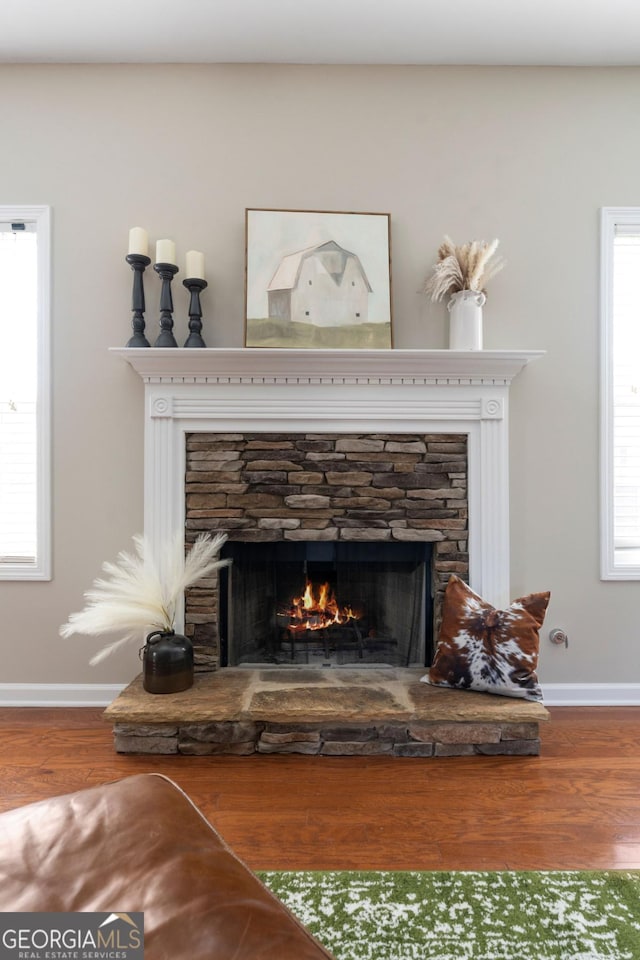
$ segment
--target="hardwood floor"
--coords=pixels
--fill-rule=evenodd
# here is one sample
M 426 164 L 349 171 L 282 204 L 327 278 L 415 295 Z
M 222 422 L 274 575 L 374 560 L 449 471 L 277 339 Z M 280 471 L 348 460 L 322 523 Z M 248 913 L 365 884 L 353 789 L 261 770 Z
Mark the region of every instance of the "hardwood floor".
M 551 722 L 542 726 L 542 754 L 536 758 L 484 757 L 431 759 L 298 757 L 126 757 L 113 752 L 111 729 L 98 709 L 0 709 L 3 754 L 0 763 L 0 811 L 141 772 L 162 772 L 184 789 L 242 859 L 253 869 L 557 869 L 640 868 L 640 707 L 602 708 L 550 708 Z

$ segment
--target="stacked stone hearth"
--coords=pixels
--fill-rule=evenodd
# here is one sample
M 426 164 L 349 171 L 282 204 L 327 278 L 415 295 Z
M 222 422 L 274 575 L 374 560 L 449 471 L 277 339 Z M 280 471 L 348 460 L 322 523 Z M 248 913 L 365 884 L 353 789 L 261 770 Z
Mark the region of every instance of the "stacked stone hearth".
M 549 718 L 546 709 L 538 702 L 435 687 L 421 681 L 424 668 L 322 669 L 293 668 L 283 670 L 234 668 L 198 674 L 191 689 L 166 697 L 146 694 L 138 677 L 106 711 L 106 718 L 113 723 L 116 751 L 126 753 L 171 754 L 187 757 L 224 755 L 247 756 L 301 754 L 337 757 L 380 756 L 427 758 L 470 756 L 536 756 L 540 750 L 540 724 Z
M 191 541 L 201 532 L 226 532 L 230 540 L 250 542 L 300 541 L 429 542 L 433 544 L 431 568 L 435 630 L 439 622 L 444 588 L 451 573 L 468 578 L 467 437 L 462 434 L 275 434 L 187 433 L 186 500 L 186 540 Z M 218 605 L 218 580 L 209 578 L 190 590 L 186 597 L 185 632 L 194 642 L 197 670 L 214 670 L 219 666 Z

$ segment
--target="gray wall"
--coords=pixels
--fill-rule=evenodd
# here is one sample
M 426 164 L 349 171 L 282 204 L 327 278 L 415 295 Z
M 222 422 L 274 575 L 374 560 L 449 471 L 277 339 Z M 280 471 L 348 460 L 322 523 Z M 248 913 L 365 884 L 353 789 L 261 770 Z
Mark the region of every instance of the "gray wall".
M 544 682 L 627 682 L 635 679 L 640 583 L 600 583 L 598 556 L 598 214 L 600 206 L 639 203 L 640 135 L 636 121 L 640 90 L 640 69 L 228 66 L 51 66 L 0 66 L 0 203 L 47 203 L 53 210 L 53 427 L 54 579 L 49 583 L 0 583 L 2 682 L 127 682 L 138 670 L 136 645 L 93 669 L 87 661 L 102 642 L 79 636 L 63 642 L 56 633 L 101 568 L 142 529 L 142 383 L 126 363 L 108 355 L 108 347 L 124 345 L 129 336 L 131 275 L 125 259 L 129 226 L 146 226 L 152 238 L 174 238 L 180 262 L 187 248 L 205 251 L 210 285 L 203 298 L 208 346 L 242 346 L 245 207 L 390 212 L 391 218 L 395 347 L 446 347 L 446 310 L 418 293 L 444 232 L 458 241 L 498 236 L 509 265 L 492 283 L 484 313 L 486 348 L 545 349 L 548 355 L 525 370 L 512 387 L 512 595 L 550 588 L 553 597 L 543 637 L 540 672 Z M 147 273 L 148 321 L 156 322 L 159 280 Z M 174 296 L 179 335 L 185 335 L 186 292 L 177 283 Z M 570 649 L 551 647 L 547 628 L 560 625 L 571 635 Z

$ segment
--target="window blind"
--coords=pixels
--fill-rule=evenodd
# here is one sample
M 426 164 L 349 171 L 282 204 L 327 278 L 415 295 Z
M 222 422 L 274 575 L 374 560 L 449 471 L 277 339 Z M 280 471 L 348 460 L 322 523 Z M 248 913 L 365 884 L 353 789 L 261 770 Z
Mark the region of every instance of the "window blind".
M 613 447 L 614 544 L 616 548 L 640 549 L 640 298 L 639 294 L 640 264 L 640 225 L 617 224 L 614 245 L 613 272 L 613 340 L 612 344 L 613 428 Z
M 37 369 L 37 236 L 33 224 L 0 224 L 0 332 L 2 347 L 0 354 L 0 562 L 19 564 L 34 563 L 37 551 Z

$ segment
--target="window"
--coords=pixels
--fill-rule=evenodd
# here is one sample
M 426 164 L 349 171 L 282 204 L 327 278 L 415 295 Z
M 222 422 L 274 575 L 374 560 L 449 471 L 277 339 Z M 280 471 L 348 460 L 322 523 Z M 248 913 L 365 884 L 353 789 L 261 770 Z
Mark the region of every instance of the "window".
M 48 206 L 0 206 L 0 332 L 2 347 L 0 354 L 0 579 L 25 580 L 50 579 L 50 439 L 49 304 L 50 218 Z
M 603 579 L 640 579 L 640 286 L 640 208 L 603 208 L 601 222 L 602 287 L 601 292 L 601 575 Z

